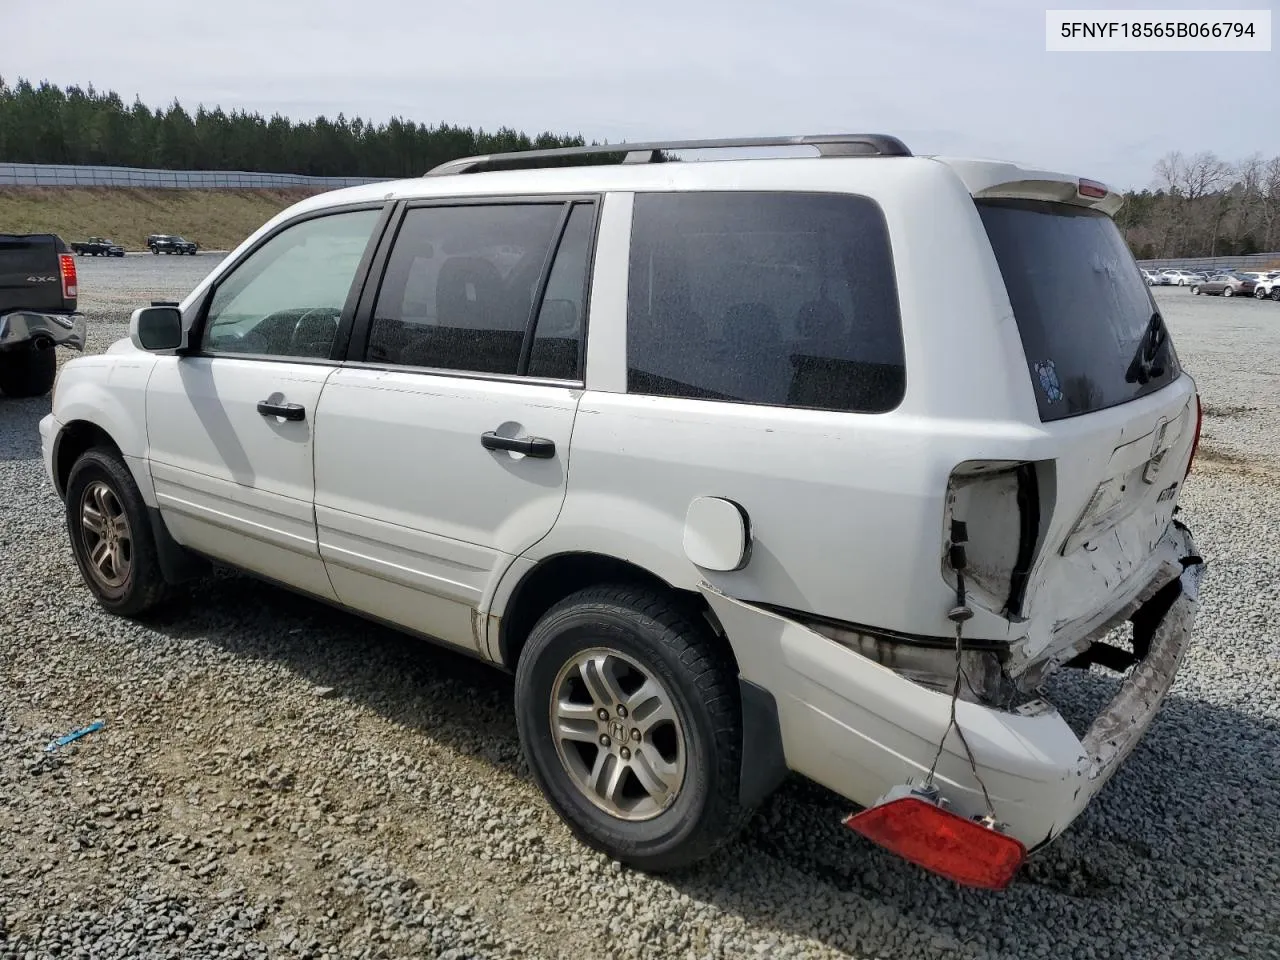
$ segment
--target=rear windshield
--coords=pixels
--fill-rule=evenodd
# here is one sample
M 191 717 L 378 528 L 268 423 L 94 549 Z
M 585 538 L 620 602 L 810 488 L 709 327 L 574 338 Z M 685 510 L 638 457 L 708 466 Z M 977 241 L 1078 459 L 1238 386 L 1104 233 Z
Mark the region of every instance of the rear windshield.
M 1062 419 L 1121 404 L 1160 389 L 1178 377 L 1179 368 L 1169 335 L 1143 276 L 1116 225 L 1106 214 L 1086 208 L 1044 201 L 995 199 L 976 202 L 1001 271 L 1025 351 L 1042 422 Z
M 51 238 L 7 235 L 0 235 L 0 273 L 13 274 L 35 271 L 47 272 L 58 269 L 58 262 Z

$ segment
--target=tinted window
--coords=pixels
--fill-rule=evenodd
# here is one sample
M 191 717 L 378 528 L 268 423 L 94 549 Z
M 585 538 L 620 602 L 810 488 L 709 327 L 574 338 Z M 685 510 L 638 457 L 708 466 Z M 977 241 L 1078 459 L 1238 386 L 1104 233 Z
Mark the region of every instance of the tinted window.
M 207 352 L 256 354 L 270 356 L 329 358 L 338 328 L 339 319 L 360 262 L 380 213 L 377 209 L 328 215 L 303 221 L 275 235 L 217 283 L 203 330 L 201 348 Z
M 516 374 L 539 283 L 564 210 L 563 204 L 509 204 L 416 208 L 408 210 L 394 245 L 375 307 L 366 356 L 370 361 L 474 372 Z
M 594 205 L 576 204 L 571 213 L 558 247 L 539 311 L 527 372 L 529 376 L 574 380 L 581 379 L 580 365 L 594 215 Z
M 637 393 L 860 412 L 882 412 L 894 408 L 904 395 L 905 373 L 896 287 L 886 224 L 877 205 L 866 198 L 843 195 L 725 192 L 637 195 L 635 200 L 628 295 L 628 390 Z
M 977 204 L 1008 291 L 1043 421 L 1062 419 L 1119 404 L 1162 388 L 1178 376 L 1178 364 L 1166 329 L 1151 363 L 1139 365 L 1146 347 L 1157 342 L 1149 334 L 1158 309 L 1121 234 L 1109 216 L 1087 208 L 1041 201 L 983 200 Z

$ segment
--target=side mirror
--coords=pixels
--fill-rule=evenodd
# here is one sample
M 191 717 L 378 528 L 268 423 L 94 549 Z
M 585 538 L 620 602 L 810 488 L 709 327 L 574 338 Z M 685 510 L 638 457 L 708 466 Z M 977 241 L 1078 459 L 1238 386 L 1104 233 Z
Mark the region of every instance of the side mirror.
M 178 308 L 170 306 L 152 306 L 137 309 L 133 312 L 130 322 L 130 339 L 136 348 L 146 351 L 164 351 L 176 349 L 182 345 L 183 337 L 182 314 Z

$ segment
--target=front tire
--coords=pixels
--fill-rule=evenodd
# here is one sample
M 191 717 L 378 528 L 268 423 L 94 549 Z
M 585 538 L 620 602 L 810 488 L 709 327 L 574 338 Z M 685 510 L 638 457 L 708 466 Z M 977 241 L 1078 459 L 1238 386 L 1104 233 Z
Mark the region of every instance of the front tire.
M 103 608 L 120 616 L 135 617 L 159 605 L 169 592 L 161 570 L 146 506 L 128 468 L 113 451 L 95 447 L 82 454 L 72 467 L 67 483 L 65 513 L 72 550 L 85 583 Z
M 647 871 L 677 870 L 704 858 L 738 833 L 748 813 L 739 802 L 742 723 L 736 668 L 706 627 L 672 598 L 636 586 L 606 585 L 583 590 L 556 604 L 535 626 L 519 660 L 516 676 L 516 714 L 521 744 L 537 784 L 579 840 L 617 860 Z
M 1225 287 L 1222 292 L 1222 296 L 1228 298 L 1234 296 L 1234 293 L 1232 287 Z
M 0 392 L 15 398 L 26 398 L 43 396 L 49 393 L 55 382 L 57 361 L 54 347 L 26 344 L 20 347 L 0 352 Z

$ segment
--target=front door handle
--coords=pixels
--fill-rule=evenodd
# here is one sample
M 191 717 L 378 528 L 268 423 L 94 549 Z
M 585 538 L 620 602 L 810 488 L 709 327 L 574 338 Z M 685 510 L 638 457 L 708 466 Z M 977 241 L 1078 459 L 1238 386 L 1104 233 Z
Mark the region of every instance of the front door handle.
M 257 412 L 264 417 L 278 417 L 290 421 L 305 421 L 305 409 L 302 405 L 293 403 L 279 403 L 265 400 L 257 402 Z
M 490 431 L 482 434 L 481 439 L 482 446 L 486 449 L 494 451 L 503 450 L 518 452 L 530 457 L 545 459 L 555 457 L 555 442 L 549 439 L 534 437 L 513 438 L 503 437 L 494 432 Z

